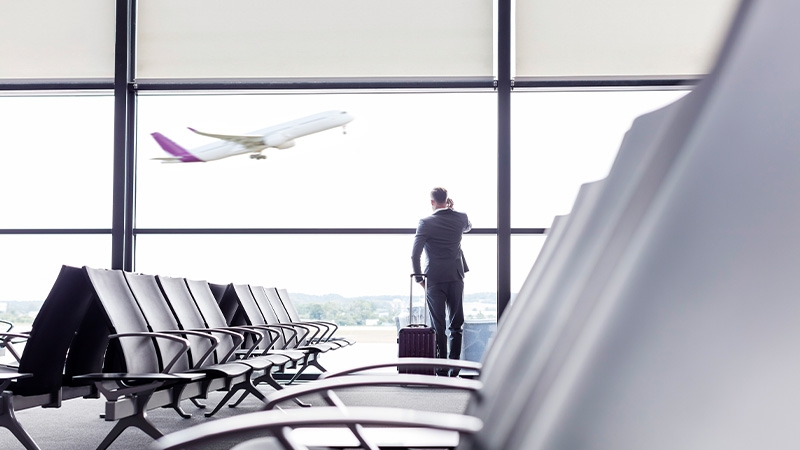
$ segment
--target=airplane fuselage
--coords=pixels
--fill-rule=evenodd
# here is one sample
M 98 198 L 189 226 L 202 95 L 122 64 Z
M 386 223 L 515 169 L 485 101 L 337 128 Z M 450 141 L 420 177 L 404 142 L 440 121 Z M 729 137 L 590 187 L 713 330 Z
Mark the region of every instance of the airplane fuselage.
M 248 153 L 256 159 L 264 158 L 258 153 L 267 148 L 285 149 L 294 146 L 296 138 L 344 125 L 352 121 L 354 117 L 343 111 L 333 111 L 323 112 L 259 130 L 241 136 L 212 134 L 191 130 L 199 134 L 220 139 L 219 141 L 189 150 L 184 149 L 159 133 L 153 133 L 153 136 L 162 148 L 173 156 L 168 158 L 157 158 L 167 162 L 205 162 Z

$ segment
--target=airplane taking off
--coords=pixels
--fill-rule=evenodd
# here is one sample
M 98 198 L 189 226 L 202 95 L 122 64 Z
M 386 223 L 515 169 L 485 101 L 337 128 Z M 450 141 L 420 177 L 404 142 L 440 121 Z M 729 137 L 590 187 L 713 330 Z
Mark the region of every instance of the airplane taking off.
M 202 146 L 191 150 L 187 150 L 158 132 L 151 134 L 162 149 L 173 156 L 152 159 L 164 162 L 178 163 L 187 162 L 207 162 L 241 154 L 250 153 L 250 159 L 263 159 L 267 157 L 259 152 L 270 147 L 281 149 L 286 149 L 294 146 L 296 138 L 344 125 L 352 121 L 355 118 L 344 111 L 333 110 L 320 113 L 252 132 L 246 135 L 228 135 L 207 133 L 188 128 L 195 133 L 222 140 L 223 141 Z

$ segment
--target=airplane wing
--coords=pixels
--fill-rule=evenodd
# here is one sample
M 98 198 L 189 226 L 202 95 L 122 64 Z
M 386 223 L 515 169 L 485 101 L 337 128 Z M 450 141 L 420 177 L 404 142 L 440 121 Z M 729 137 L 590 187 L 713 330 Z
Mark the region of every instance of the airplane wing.
M 208 133 L 199 131 L 190 127 L 188 129 L 197 134 L 227 141 L 236 143 L 248 148 L 259 147 L 263 148 L 264 144 L 263 137 L 259 135 L 254 136 L 252 135 L 229 135 Z
M 181 157 L 157 157 L 153 158 L 149 158 L 152 160 L 156 160 L 166 162 L 182 162 L 182 161 Z

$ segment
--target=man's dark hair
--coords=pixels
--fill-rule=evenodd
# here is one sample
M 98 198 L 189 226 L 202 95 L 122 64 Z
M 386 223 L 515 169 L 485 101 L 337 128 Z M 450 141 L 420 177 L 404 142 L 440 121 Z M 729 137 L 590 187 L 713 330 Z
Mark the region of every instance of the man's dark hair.
M 446 189 L 442 187 L 434 187 L 431 192 L 431 199 L 440 204 L 444 204 L 448 198 L 448 194 Z

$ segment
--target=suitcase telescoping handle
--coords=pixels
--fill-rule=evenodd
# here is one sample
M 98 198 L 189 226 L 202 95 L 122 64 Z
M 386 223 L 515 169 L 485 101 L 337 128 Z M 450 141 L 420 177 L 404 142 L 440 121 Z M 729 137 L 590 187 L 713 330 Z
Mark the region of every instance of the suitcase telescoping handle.
M 415 281 L 416 277 L 421 277 L 425 284 L 425 294 L 427 290 L 427 275 L 423 273 L 412 273 L 410 276 L 410 288 L 409 311 L 409 326 L 413 326 L 412 320 L 413 316 L 413 288 Z M 421 325 L 424 326 L 427 324 L 427 300 L 426 295 L 423 299 L 424 310 L 423 315 L 423 321 Z

